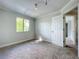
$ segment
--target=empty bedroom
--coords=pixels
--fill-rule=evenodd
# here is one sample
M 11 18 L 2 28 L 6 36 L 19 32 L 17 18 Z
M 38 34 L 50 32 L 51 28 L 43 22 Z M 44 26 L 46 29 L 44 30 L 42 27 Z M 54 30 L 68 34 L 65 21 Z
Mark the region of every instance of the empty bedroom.
M 79 0 L 0 0 L 0 59 L 79 59 Z

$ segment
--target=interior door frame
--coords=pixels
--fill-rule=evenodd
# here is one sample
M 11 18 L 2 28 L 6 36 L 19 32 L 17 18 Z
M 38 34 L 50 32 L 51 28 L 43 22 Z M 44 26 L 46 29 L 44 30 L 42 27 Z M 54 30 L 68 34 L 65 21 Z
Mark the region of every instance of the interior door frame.
M 65 16 L 66 12 L 63 16 L 63 47 L 65 47 L 66 43 L 66 25 Z M 78 56 L 78 6 L 74 7 L 77 8 L 77 12 L 76 21 L 76 41 L 75 39 L 76 45 L 76 51 Z M 74 9 L 74 8 L 73 7 L 73 9 Z
M 76 21 L 76 48 L 77 50 L 76 51 L 78 56 L 78 6 L 75 8 L 77 8 L 77 12 Z
M 66 34 L 66 30 L 65 21 L 66 23 L 65 18 L 65 13 L 63 16 L 63 46 L 64 48 L 66 43 L 65 42 L 66 38 L 65 40 Z

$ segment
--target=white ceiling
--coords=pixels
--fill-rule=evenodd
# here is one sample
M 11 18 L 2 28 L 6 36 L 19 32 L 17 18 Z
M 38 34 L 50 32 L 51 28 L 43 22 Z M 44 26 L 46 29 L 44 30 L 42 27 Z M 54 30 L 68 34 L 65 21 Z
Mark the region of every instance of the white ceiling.
M 55 12 L 55 11 L 59 10 L 67 4 L 70 0 L 48 0 L 48 4 L 46 7 L 43 2 L 40 2 L 37 10 L 35 10 L 35 8 L 34 4 L 39 1 L 43 1 L 41 0 L 0 0 L 0 5 L 4 7 L 3 8 L 5 7 L 12 10 L 20 13 L 25 14 L 29 16 L 34 17 L 41 15 L 45 13 L 51 12 Z M 44 1 L 45 1 L 46 0 L 44 0 Z

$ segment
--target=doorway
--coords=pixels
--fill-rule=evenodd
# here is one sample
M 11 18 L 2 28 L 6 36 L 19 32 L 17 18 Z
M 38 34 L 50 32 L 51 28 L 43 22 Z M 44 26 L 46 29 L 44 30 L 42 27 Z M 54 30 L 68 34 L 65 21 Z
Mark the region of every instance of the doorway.
M 72 53 L 74 50 L 74 52 L 77 56 L 78 50 L 77 51 L 78 45 L 78 8 L 77 7 L 75 8 L 64 15 L 64 19 L 65 27 L 65 33 L 64 31 L 65 37 L 63 43 L 64 43 L 64 47 L 69 48 L 73 50 Z

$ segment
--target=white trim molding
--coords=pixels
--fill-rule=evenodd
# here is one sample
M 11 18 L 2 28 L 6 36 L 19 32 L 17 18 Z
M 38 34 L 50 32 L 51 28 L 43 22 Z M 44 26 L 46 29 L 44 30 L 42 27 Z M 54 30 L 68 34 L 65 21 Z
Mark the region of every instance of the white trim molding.
M 48 16 L 53 17 L 62 13 L 61 12 L 60 10 L 58 11 L 52 12 L 52 11 L 44 14 L 37 17 L 38 19 L 48 17 Z
M 70 0 L 70 2 L 64 6 L 61 10 L 61 13 L 64 14 L 75 8 L 78 4 L 78 0 Z
M 17 41 L 12 43 L 1 45 L 0 48 L 2 48 L 13 45 L 19 44 L 25 42 L 27 42 L 35 39 L 29 39 L 31 40 L 27 39 L 29 40 L 25 40 Z
M 79 2 L 78 4 L 78 58 L 79 56 Z

